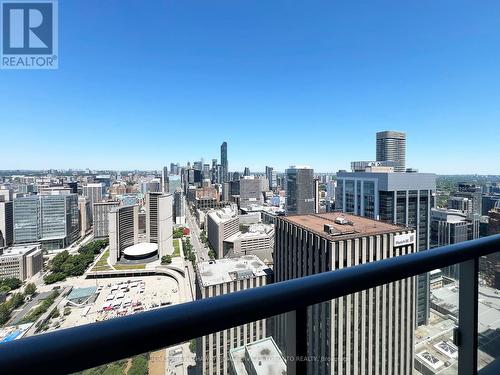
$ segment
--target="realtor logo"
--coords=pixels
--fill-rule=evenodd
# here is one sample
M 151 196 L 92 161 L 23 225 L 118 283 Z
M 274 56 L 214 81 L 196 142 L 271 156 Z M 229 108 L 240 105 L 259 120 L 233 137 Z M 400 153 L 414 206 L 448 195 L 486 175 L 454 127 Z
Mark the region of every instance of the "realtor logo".
M 58 22 L 57 2 L 53 0 L 27 1 L 11 1 L 1 1 L 1 51 L 0 60 L 2 69 L 56 69 L 58 65 Z

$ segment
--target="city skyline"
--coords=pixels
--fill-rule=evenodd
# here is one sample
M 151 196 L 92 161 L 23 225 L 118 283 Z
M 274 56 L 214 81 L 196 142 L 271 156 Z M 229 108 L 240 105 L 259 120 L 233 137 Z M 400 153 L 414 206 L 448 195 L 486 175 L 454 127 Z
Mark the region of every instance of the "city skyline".
M 332 172 L 348 168 L 351 160 L 373 159 L 375 132 L 389 129 L 407 132 L 407 165 L 424 172 L 498 174 L 496 146 L 500 141 L 497 129 L 500 76 L 497 45 L 500 38 L 496 16 L 499 4 L 420 4 L 360 5 L 323 2 L 296 4 L 277 2 L 269 4 L 238 4 L 226 1 L 215 4 L 153 2 L 123 6 L 115 0 L 104 3 L 60 3 L 60 69 L 52 71 L 3 71 L 0 92 L 0 111 L 4 154 L 12 156 L 1 165 L 5 169 L 88 168 L 95 169 L 158 169 L 171 160 L 183 161 L 202 156 L 219 158 L 218 148 L 222 140 L 228 141 L 229 170 L 263 170 L 266 164 L 282 170 L 292 164 L 308 164 L 318 171 Z M 135 26 L 123 29 L 122 23 Z

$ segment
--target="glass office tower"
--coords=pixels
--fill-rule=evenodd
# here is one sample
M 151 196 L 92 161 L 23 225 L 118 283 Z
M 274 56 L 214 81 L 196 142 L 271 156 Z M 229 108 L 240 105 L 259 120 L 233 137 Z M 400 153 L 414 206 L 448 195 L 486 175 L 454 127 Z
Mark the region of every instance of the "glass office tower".
M 376 219 L 389 223 L 400 224 L 415 229 L 417 236 L 417 247 L 418 251 L 430 249 L 430 211 L 434 204 L 434 197 L 436 189 L 436 174 L 424 173 L 365 172 L 337 172 L 336 209 L 344 212 Z M 417 316 L 416 321 L 417 325 L 427 324 L 429 313 L 429 283 L 428 274 L 419 276 L 417 291 Z

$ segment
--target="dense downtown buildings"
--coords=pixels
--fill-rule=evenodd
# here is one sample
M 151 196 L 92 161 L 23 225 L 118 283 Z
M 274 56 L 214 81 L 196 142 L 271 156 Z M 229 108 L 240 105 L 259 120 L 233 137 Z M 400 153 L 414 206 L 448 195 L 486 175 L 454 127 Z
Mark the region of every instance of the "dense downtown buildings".
M 331 361 L 312 361 L 307 363 L 309 374 L 352 374 L 356 373 L 401 374 L 411 374 L 413 363 L 413 337 L 415 306 L 415 278 L 408 278 L 316 305 L 311 307 L 308 325 L 308 356 L 319 358 L 331 358 Z M 416 252 L 417 237 L 415 230 L 362 217 L 340 213 L 322 214 L 299 215 L 277 218 L 274 269 L 275 282 L 293 279 L 322 272 L 339 270 L 348 267 Z M 274 338 L 283 350 L 287 345 L 287 330 L 285 316 L 280 316 L 277 320 Z
M 249 255 L 243 257 L 222 259 L 197 263 L 197 298 L 202 299 L 265 285 L 271 281 L 272 270 L 255 256 Z M 226 375 L 230 373 L 229 355 L 231 350 L 265 338 L 267 334 L 266 320 L 264 319 L 202 337 L 197 345 L 198 355 L 201 360 L 202 374 L 219 374 Z
M 69 277 L 57 285 L 72 286 L 71 303 L 80 303 L 78 297 L 93 285 L 113 285 L 113 278 L 141 273 L 139 284 L 166 272 L 186 279 L 186 287 L 169 287 L 169 293 L 159 293 L 155 288 L 146 299 L 137 298 L 146 309 L 169 305 L 177 293 L 181 302 L 195 298 L 202 299 L 267 284 L 345 268 L 477 238 L 479 233 L 497 233 L 496 184 L 459 182 L 445 195 L 436 185 L 436 175 L 402 167 L 396 160 L 352 161 L 351 172 L 315 173 L 311 167 L 293 166 L 280 173 L 268 165 L 263 172 L 252 165 L 238 171 L 226 171 L 225 183 L 222 163 L 227 165 L 227 146 L 221 147 L 221 164 L 215 159 L 201 159 L 152 171 L 73 173 L 70 178 L 44 177 L 39 181 L 21 178 L 12 185 L 0 186 L 0 262 L 0 278 L 14 275 L 28 282 L 45 279 L 39 271 L 50 266 L 50 260 L 64 249 L 77 256 L 81 247 L 95 240 L 110 241 L 81 277 Z M 308 309 L 308 355 L 330 359 L 307 361 L 308 373 L 335 374 L 424 374 L 436 372 L 427 358 L 439 358 L 439 369 L 456 366 L 456 358 L 447 362 L 437 347 L 452 346 L 450 336 L 456 324 L 457 312 L 453 289 L 458 275 L 457 266 L 451 266 L 323 303 Z M 166 349 L 165 372 L 172 372 L 184 359 L 183 369 L 198 365 L 194 372 L 205 374 L 259 374 L 265 371 L 284 373 L 287 369 L 289 341 L 286 319 L 277 317 L 261 320 L 208 335 L 199 339 L 196 346 L 185 344 L 181 352 L 179 347 Z M 136 311 L 135 299 L 121 301 L 121 287 L 91 305 L 91 324 L 96 315 L 102 320 Z M 62 202 L 73 200 L 77 198 L 77 217 L 71 208 L 65 220 L 71 223 L 82 243 L 58 240 L 57 223 L 63 223 Z M 480 260 L 480 280 L 482 289 L 499 286 L 498 257 L 488 256 Z M 485 338 L 490 332 L 482 324 L 480 332 Z M 22 257 L 33 248 L 35 257 Z M 88 277 L 87 288 L 77 288 Z M 8 245 L 9 221 L 12 241 Z M 484 324 L 496 324 L 493 317 Z M 488 215 L 479 215 L 488 207 Z M 93 206 L 93 223 L 89 212 Z

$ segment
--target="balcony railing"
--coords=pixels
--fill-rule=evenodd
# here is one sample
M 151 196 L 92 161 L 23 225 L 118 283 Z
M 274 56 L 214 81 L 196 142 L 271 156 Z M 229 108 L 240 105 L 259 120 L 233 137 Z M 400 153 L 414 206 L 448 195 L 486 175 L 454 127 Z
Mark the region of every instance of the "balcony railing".
M 7 374 L 45 373 L 56 374 L 72 373 L 143 353 L 160 349 L 236 326 L 288 312 L 290 326 L 287 331 L 288 341 L 293 344 L 286 348 L 287 356 L 306 357 L 307 306 L 319 303 L 451 265 L 460 263 L 459 318 L 456 340 L 459 349 L 458 370 L 460 375 L 477 373 L 478 277 L 478 258 L 500 250 L 500 234 L 471 241 L 397 257 L 254 288 L 206 299 L 176 305 L 129 316 L 33 336 L 5 343 L 0 345 L 0 372 Z M 306 374 L 306 362 L 290 361 L 287 374 Z

